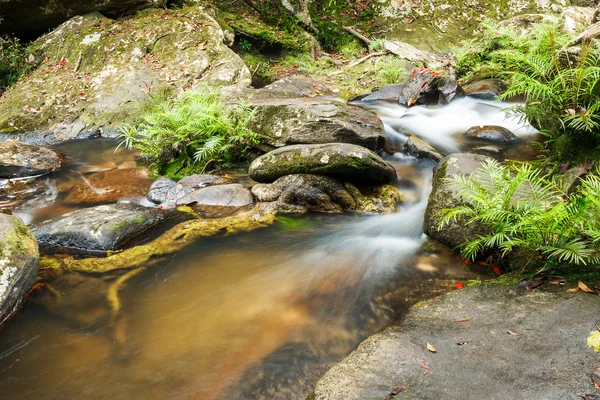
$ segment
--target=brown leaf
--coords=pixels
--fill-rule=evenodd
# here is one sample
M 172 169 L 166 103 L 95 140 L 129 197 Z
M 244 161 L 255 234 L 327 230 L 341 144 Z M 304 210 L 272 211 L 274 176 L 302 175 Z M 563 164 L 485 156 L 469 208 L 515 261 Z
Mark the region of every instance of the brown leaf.
M 581 281 L 579 281 L 578 284 L 578 288 L 582 290 L 583 292 L 590 293 L 596 293 L 585 284 Z
M 466 344 L 470 342 L 467 341 L 459 341 L 455 343 L 460 346 L 461 346 Z
M 401 385 L 395 388 L 391 391 L 391 395 L 394 396 L 402 392 L 404 388 L 403 389 L 403 385 Z
M 558 276 L 550 276 L 549 278 L 549 282 L 554 285 L 563 285 L 566 283 L 566 279 L 562 277 Z
M 579 287 L 574 287 L 576 288 L 571 288 L 567 290 L 567 293 L 574 293 L 579 291 Z
M 452 322 L 459 323 L 468 322 L 472 320 L 472 318 L 468 317 L 467 318 L 455 320 Z
M 508 330 L 507 333 L 514 336 L 520 336 L 521 334 L 514 331 Z
M 417 363 L 420 368 L 424 369 L 424 375 L 426 375 L 431 371 L 424 360 L 418 360 Z
M 428 343 L 427 344 L 426 346 L 429 351 L 433 353 L 436 353 L 436 349 L 435 348 L 432 344 Z

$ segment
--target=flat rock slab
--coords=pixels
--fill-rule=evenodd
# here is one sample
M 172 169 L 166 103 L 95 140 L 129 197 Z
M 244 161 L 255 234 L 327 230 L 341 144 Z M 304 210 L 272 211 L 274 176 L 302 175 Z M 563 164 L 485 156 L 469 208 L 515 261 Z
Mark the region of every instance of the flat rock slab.
M 488 400 L 525 399 L 541 399 L 548 400 L 581 399 L 584 394 L 598 394 L 591 384 L 590 373 L 600 365 L 600 355 L 586 345 L 586 338 L 599 321 L 600 296 L 578 292 L 570 295 L 563 286 L 548 292 L 537 291 L 529 292 L 500 285 L 490 287 L 478 286 L 449 293 L 436 300 L 418 304 L 410 310 L 405 319 L 364 341 L 357 350 L 326 373 L 315 387 L 314 400 L 385 400 L 394 388 L 402 385 L 404 390 L 390 399 L 484 399 Z M 433 344 L 438 352 L 432 353 L 426 349 L 427 342 Z M 452 322 L 469 318 L 469 322 Z
M 15 140 L 5 140 L 0 142 L 0 178 L 9 179 L 46 174 L 57 170 L 61 168 L 63 161 L 61 157 L 54 151 L 46 148 L 28 144 Z
M 199 189 L 210 186 L 232 183 L 229 179 L 214 175 L 204 174 L 195 174 L 186 177 L 177 182 L 167 177 L 161 177 L 153 182 L 146 196 L 148 200 L 156 204 L 164 204 L 167 206 L 174 206 L 178 200 L 186 196 Z
M 120 250 L 132 239 L 166 221 L 174 213 L 132 204 L 111 204 L 77 210 L 38 224 L 33 226 L 33 231 L 41 248 L 51 252 L 57 250 L 80 254 L 94 254 L 103 255 L 109 250 Z
M 18 217 L 4 214 L 0 214 L 0 324 L 6 319 L 17 309 L 26 293 L 30 290 L 35 281 L 38 271 L 39 252 L 37 242 L 31 231 L 27 228 L 22 220 Z
M 65 203 L 70 204 L 85 204 L 90 205 L 94 204 L 111 203 L 124 199 L 140 198 L 145 196 L 153 181 L 148 178 L 148 171 L 141 168 L 127 168 L 125 169 L 117 169 L 94 173 L 88 176 L 85 181 L 79 183 L 73 187 L 65 198 Z
M 375 153 L 361 146 L 344 143 L 329 143 L 316 145 L 295 145 L 283 147 L 272 151 L 254 160 L 251 164 L 249 170 L 250 177 L 258 182 L 271 182 L 282 176 L 293 174 L 314 174 L 330 176 L 344 181 L 359 182 L 368 184 L 387 183 L 398 179 L 395 169 Z

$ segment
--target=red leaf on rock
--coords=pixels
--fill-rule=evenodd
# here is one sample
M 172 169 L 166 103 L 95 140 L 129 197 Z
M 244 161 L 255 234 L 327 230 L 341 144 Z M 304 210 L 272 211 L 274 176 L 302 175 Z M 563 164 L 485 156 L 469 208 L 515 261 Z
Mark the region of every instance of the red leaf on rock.
M 463 289 L 464 287 L 464 286 L 461 282 L 457 282 L 459 283 L 455 283 L 457 284 L 455 285 L 457 289 Z
M 500 269 L 496 266 L 493 266 L 492 269 L 497 275 L 501 275 L 502 273 Z

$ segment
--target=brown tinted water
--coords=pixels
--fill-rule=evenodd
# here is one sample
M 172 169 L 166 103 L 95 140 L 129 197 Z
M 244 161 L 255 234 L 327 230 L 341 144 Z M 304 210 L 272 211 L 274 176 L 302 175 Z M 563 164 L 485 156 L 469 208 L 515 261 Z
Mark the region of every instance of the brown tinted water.
M 117 318 L 111 318 L 106 294 L 117 276 L 90 276 L 72 273 L 50 280 L 51 286 L 35 293 L 18 315 L 0 328 L 0 399 L 305 399 L 320 375 L 354 349 L 359 342 L 405 312 L 411 304 L 430 297 L 486 272 L 470 272 L 441 246 L 423 245 L 422 220 L 432 167 L 400 154 L 389 158 L 399 172 L 399 182 L 407 200 L 398 213 L 384 216 L 323 216 L 283 217 L 272 227 L 234 236 L 209 238 L 191 244 L 184 251 L 163 260 L 128 280 L 119 292 L 123 308 Z M 87 172 L 73 173 L 74 167 L 100 167 L 109 161 L 119 165 L 133 160 L 134 154 L 122 150 L 114 155 L 114 141 L 70 142 L 59 147 L 72 162 L 66 170 L 43 179 L 57 190 L 37 193 L 17 209 L 25 217 L 34 221 L 58 215 L 76 207 L 63 202 L 72 180 L 83 179 Z

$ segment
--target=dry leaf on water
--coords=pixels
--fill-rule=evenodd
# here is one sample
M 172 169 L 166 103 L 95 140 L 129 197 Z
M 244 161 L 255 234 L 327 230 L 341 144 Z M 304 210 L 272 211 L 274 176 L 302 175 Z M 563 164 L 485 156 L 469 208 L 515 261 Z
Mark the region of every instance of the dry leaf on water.
M 578 288 L 582 290 L 583 292 L 590 293 L 596 293 L 585 284 L 581 281 L 579 281 L 578 284 Z
M 472 318 L 468 317 L 467 318 L 455 320 L 452 322 L 459 323 L 468 322 L 472 320 Z
M 424 369 L 424 375 L 426 375 L 431 371 L 424 360 L 418 360 L 418 366 L 423 369 Z
M 434 346 L 429 343 L 427 343 L 427 349 L 431 352 L 436 353 L 436 350 Z
M 567 293 L 574 293 L 579 291 L 579 287 L 574 287 L 576 288 L 571 288 L 567 290 Z

